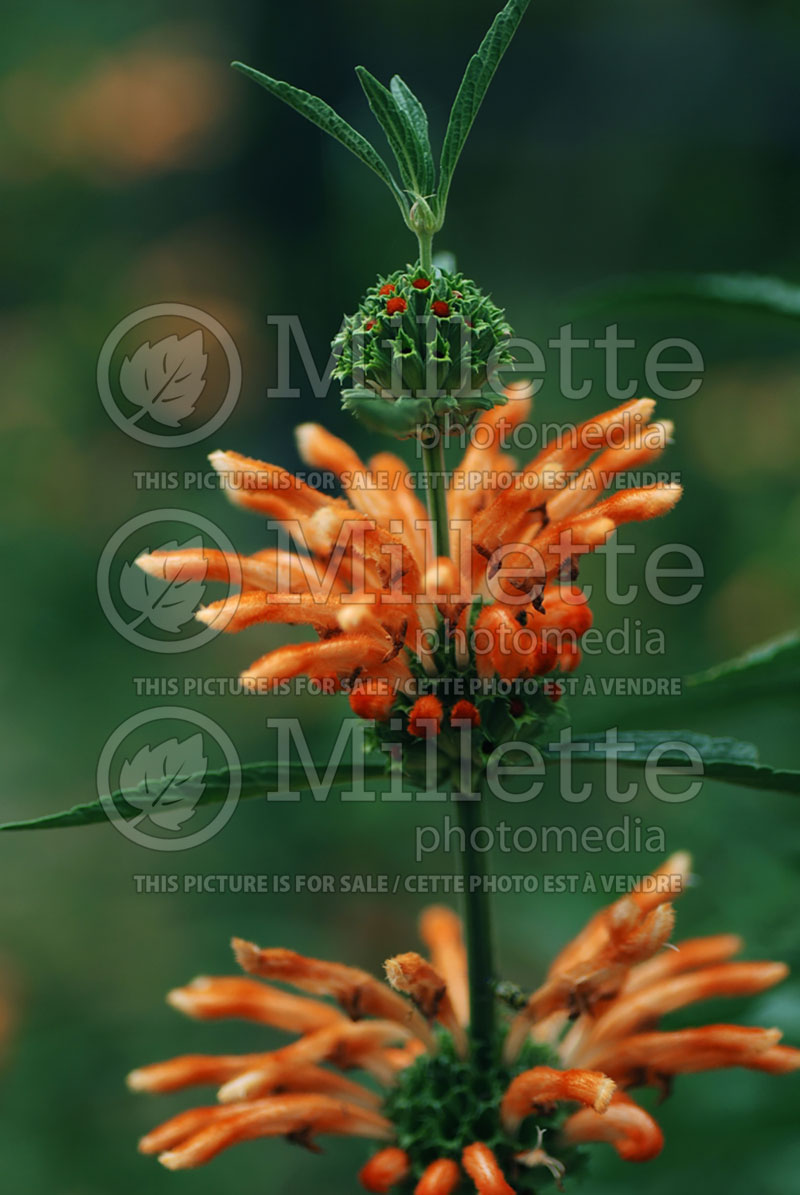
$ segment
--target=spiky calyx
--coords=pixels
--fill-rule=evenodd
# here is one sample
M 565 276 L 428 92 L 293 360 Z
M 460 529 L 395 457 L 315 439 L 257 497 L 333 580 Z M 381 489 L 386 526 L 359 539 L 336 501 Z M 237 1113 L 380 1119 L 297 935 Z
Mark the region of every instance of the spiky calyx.
M 508 347 L 512 333 L 503 311 L 469 279 L 460 274 L 435 268 L 426 272 L 418 266 L 409 266 L 380 279 L 368 290 L 355 314 L 347 318 L 332 345 L 337 359 L 334 376 L 344 382 L 343 405 L 369 428 L 405 438 L 415 435 L 425 436 L 433 426 L 445 432 L 468 426 L 479 412 L 505 402 L 501 386 L 483 392 L 499 368 L 513 363 Z
M 366 733 L 370 749 L 391 754 L 406 783 L 422 792 L 433 781 L 432 768 L 437 782 L 444 787 L 463 766 L 464 734 L 460 720 L 453 724 L 454 704 L 446 695 L 446 684 L 437 686 L 435 677 L 420 680 L 421 692 L 433 695 L 443 690 L 441 727 L 436 735 L 436 752 L 432 757 L 426 735 L 410 728 L 410 716 L 415 699 L 399 695 L 387 730 L 382 722 Z M 479 714 L 480 724 L 471 734 L 471 762 L 477 776 L 486 768 L 487 760 L 500 745 L 513 742 L 545 749 L 569 719 L 566 703 L 549 697 L 544 684 L 535 693 L 522 696 L 488 693 L 473 696 L 471 703 Z
M 461 1159 L 463 1149 L 478 1140 L 491 1147 L 505 1173 L 513 1178 L 514 1190 L 532 1192 L 553 1185 L 552 1175 L 540 1167 L 530 1172 L 515 1159 L 518 1154 L 537 1145 L 539 1128 L 547 1132 L 548 1149 L 555 1149 L 558 1158 L 573 1175 L 583 1168 L 582 1151 L 558 1143 L 558 1130 L 566 1115 L 560 1107 L 547 1114 L 526 1118 L 515 1137 L 507 1134 L 500 1120 L 500 1107 L 503 1095 L 515 1075 L 534 1066 L 552 1062 L 548 1047 L 527 1043 L 518 1061 L 511 1067 L 502 1061 L 500 1034 L 490 1055 L 477 1067 L 473 1060 L 458 1057 L 449 1034 L 439 1031 L 439 1050 L 435 1055 L 425 1054 L 399 1075 L 398 1081 L 383 1109 L 394 1125 L 398 1144 L 407 1154 L 412 1168 L 408 1179 L 399 1191 L 410 1193 L 426 1166 L 439 1158 Z

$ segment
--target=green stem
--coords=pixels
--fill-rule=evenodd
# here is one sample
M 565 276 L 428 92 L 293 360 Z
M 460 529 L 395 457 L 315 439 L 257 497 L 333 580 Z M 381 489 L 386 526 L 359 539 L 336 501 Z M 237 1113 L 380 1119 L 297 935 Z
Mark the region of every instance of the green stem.
M 485 884 L 486 870 L 485 855 L 475 851 L 473 844 L 473 832 L 479 823 L 480 800 L 457 800 L 460 823 L 465 839 L 462 861 L 465 890 L 465 928 L 467 952 L 470 1001 L 470 1032 L 476 1056 L 488 1058 L 493 1046 L 495 1031 L 494 967 L 489 899 Z
M 459 799 L 461 769 L 454 778 L 454 793 L 464 840 L 462 863 L 465 888 L 465 924 L 470 996 L 470 1032 L 476 1057 L 490 1059 L 495 1033 L 494 975 L 489 899 L 485 884 L 485 857 L 474 849 L 474 831 L 478 824 L 481 800 Z M 436 556 L 449 556 L 449 527 L 443 439 L 441 435 L 435 443 L 422 442 L 423 464 L 427 485 L 426 494 Z
M 440 434 L 438 442 L 427 444 L 422 442 L 423 461 L 427 484 L 426 497 L 429 516 L 432 526 L 434 548 L 436 556 L 450 556 L 449 523 L 447 511 L 447 496 L 443 438 Z
M 422 270 L 431 275 L 433 269 L 432 256 L 433 234 L 418 232 L 417 236 L 419 248 L 419 257 Z

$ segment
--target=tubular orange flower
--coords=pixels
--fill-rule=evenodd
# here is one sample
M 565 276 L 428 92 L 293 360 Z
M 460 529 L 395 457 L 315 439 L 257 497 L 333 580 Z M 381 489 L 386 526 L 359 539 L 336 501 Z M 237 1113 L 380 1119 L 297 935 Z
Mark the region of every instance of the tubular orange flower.
M 467 1174 L 473 1181 L 480 1195 L 514 1195 L 513 1189 L 507 1182 L 492 1150 L 482 1142 L 475 1142 L 464 1149 L 462 1155 L 462 1164 Z
M 447 1158 L 440 1158 L 433 1162 L 426 1168 L 414 1189 L 414 1195 L 451 1195 L 459 1185 L 461 1181 L 461 1172 L 456 1162 Z
M 650 1160 L 659 1154 L 663 1146 L 663 1135 L 656 1121 L 646 1112 L 621 1092 L 616 1092 L 607 1110 L 601 1115 L 590 1109 L 583 1109 L 573 1114 L 563 1127 L 566 1140 L 574 1144 L 582 1144 L 592 1142 L 606 1142 L 612 1145 L 624 1160 L 641 1162 Z
M 646 1161 L 659 1153 L 664 1141 L 658 1123 L 627 1094 L 632 1087 L 654 1085 L 666 1093 L 676 1075 L 737 1066 L 777 1074 L 800 1069 L 800 1050 L 780 1045 L 780 1031 L 726 1024 L 664 1031 L 656 1025 L 663 1014 L 706 997 L 759 992 L 782 980 L 787 970 L 781 963 L 730 962 L 742 943 L 732 934 L 690 940 L 667 952 L 663 948 L 673 923 L 671 898 L 684 891 L 691 863 L 682 852 L 665 862 L 640 887 L 597 914 L 556 959 L 547 977 L 496 1041 L 493 1056 L 475 1057 L 470 1037 L 465 954 L 457 916 L 440 906 L 424 911 L 420 929 L 432 962 L 413 952 L 389 958 L 385 969 L 395 991 L 360 969 L 234 941 L 237 958 L 253 978 L 201 979 L 170 994 L 172 1006 L 202 1020 L 237 1016 L 298 1034 L 296 1041 L 275 1050 L 240 1056 L 188 1055 L 134 1071 L 128 1081 L 135 1090 L 157 1092 L 204 1084 L 219 1084 L 218 1103 L 181 1113 L 147 1135 L 139 1146 L 171 1169 L 197 1167 L 241 1140 L 278 1136 L 310 1146 L 320 1133 L 374 1138 L 382 1147 L 359 1172 L 368 1191 L 450 1195 L 467 1179 L 484 1195 L 531 1190 L 527 1175 L 545 1167 L 557 1181 L 573 1167 L 575 1146 L 605 1141 L 625 1160 Z M 260 980 L 277 980 L 310 994 L 304 997 L 276 989 Z M 367 1084 L 340 1073 L 353 1067 L 366 1072 Z M 497 1092 L 487 1112 L 487 1091 Z
M 193 549 L 146 553 L 136 563 L 162 579 L 217 580 L 241 587 L 241 593 L 199 609 L 197 619 L 230 634 L 273 622 L 312 627 L 319 641 L 280 647 L 257 659 L 242 675 L 248 687 L 258 692 L 304 674 L 347 692 L 356 714 L 382 721 L 397 713 L 410 736 L 420 736 L 413 702 L 425 685 L 451 677 L 506 680 L 574 670 L 580 659 L 580 642 L 593 617 L 575 580 L 582 556 L 602 545 L 620 524 L 665 515 L 680 498 L 680 487 L 668 483 L 619 491 L 619 476 L 654 460 L 668 444 L 671 424 L 651 422 L 655 404 L 649 399 L 634 400 L 558 435 L 532 460 L 518 469 L 504 439 L 529 416 L 531 387 L 517 384 L 506 390 L 507 405 L 484 412 L 472 428 L 471 440 L 441 503 L 450 555 L 437 554 L 431 524 L 407 466 L 392 453 L 381 453 L 365 464 L 348 444 L 313 423 L 297 428 L 298 447 L 304 462 L 338 480 L 343 498 L 315 489 L 281 468 L 229 452 L 214 452 L 210 458 L 231 500 L 287 529 L 297 545 L 297 554 L 271 548 L 241 559 L 221 552 Z M 454 694 L 435 723 L 450 734 L 451 714 L 464 695 Z M 469 716 L 476 728 L 481 722 L 479 703 Z M 404 299 L 387 298 L 387 310 Z M 511 717 L 507 695 L 502 707 Z
M 420 920 L 420 935 L 430 954 L 432 965 L 444 978 L 449 996 L 461 1024 L 469 1024 L 469 997 L 467 979 L 467 957 L 462 935 L 460 918 L 451 909 L 441 906 L 431 906 L 423 911 Z
M 396 1147 L 387 1147 L 372 1156 L 359 1173 L 359 1179 L 363 1187 L 368 1191 L 380 1193 L 386 1192 L 403 1181 L 409 1173 L 410 1166 L 407 1154 L 402 1150 Z
M 463 699 L 456 702 L 451 711 L 451 725 L 456 725 L 460 722 L 465 722 L 476 728 L 480 725 L 481 720 L 480 713 L 473 703 Z
M 616 1086 L 614 1082 L 601 1072 L 585 1070 L 560 1070 L 545 1066 L 537 1066 L 517 1076 L 509 1085 L 501 1105 L 501 1118 L 508 1132 L 515 1133 L 525 1117 L 538 1109 L 543 1109 L 560 1101 L 569 1101 L 581 1103 L 601 1113 L 606 1110 Z
M 439 733 L 443 717 L 443 709 L 441 701 L 435 695 L 427 695 L 417 699 L 409 712 L 408 719 L 408 733 L 413 736 L 423 738 L 429 735 Z
M 394 989 L 408 995 L 414 1004 L 428 1021 L 438 1020 L 451 1034 L 458 1054 L 463 1057 L 468 1049 L 464 1027 L 459 1020 L 447 989 L 447 983 L 437 971 L 416 952 L 408 952 L 387 960 L 385 964 L 387 979 Z

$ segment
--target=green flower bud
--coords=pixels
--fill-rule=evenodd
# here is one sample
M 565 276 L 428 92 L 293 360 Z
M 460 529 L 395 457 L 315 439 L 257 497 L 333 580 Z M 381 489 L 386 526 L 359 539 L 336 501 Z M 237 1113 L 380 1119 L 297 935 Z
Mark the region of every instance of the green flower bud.
M 332 345 L 338 360 L 333 375 L 345 383 L 343 405 L 370 428 L 402 437 L 414 436 L 421 426 L 436 424 L 446 431 L 470 425 L 476 414 L 506 401 L 501 393 L 483 390 L 498 369 L 513 362 L 507 346 L 512 333 L 503 311 L 472 282 L 461 274 L 435 268 L 430 273 L 415 265 L 379 279 L 367 292 L 354 316 L 347 317 Z

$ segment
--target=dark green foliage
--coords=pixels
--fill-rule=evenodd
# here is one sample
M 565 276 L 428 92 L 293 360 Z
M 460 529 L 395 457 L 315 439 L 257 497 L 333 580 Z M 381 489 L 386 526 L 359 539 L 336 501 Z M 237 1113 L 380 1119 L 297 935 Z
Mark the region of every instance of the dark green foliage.
M 607 741 L 605 731 L 598 734 L 577 734 L 569 749 L 574 759 L 588 763 L 602 764 L 613 753 L 621 767 L 641 767 L 655 750 L 659 752 L 657 762 L 654 757 L 651 763 L 666 766 L 685 767 L 690 761 L 681 746 L 686 745 L 699 755 L 703 766 L 702 775 L 707 778 L 752 788 L 800 794 L 800 771 L 774 768 L 760 762 L 758 750 L 754 744 L 728 737 L 714 737 L 684 730 L 620 731 L 615 744 Z M 676 745 L 662 750 L 667 743 Z
M 676 305 L 683 309 L 696 305 L 718 310 L 720 314 L 747 316 L 758 314 L 795 320 L 800 319 L 800 285 L 778 277 L 743 274 L 702 274 L 677 276 L 668 274 L 655 277 L 631 277 L 597 291 L 576 307 L 580 314 L 612 308 L 627 308 L 652 303 Z
M 443 220 L 453 174 L 467 138 L 495 72 L 529 4 L 529 0 L 510 0 L 497 16 L 478 50 L 469 63 L 451 111 L 440 163 L 440 178 L 437 196 L 437 211 Z
M 108 822 L 108 816 L 100 800 L 94 800 L 65 811 L 27 820 L 0 825 L 0 831 L 76 827 Z M 217 804 L 226 800 L 230 790 L 232 774 L 226 767 L 188 776 L 181 784 L 181 790 L 189 807 L 193 810 L 200 806 Z M 266 798 L 267 794 L 280 792 L 283 775 L 280 764 L 275 762 L 261 762 L 244 765 L 235 777 L 242 783 L 238 799 Z M 135 788 L 115 791 L 110 797 L 122 817 L 128 813 L 135 814 L 137 798 L 145 791 L 141 785 Z M 309 792 L 312 788 L 312 781 L 303 768 L 294 766 L 289 769 L 289 783 L 293 790 Z M 363 767 L 366 782 L 377 781 L 386 774 L 383 762 L 364 762 Z M 341 764 L 332 783 L 333 788 L 344 786 L 352 781 L 350 765 Z M 323 764 L 318 767 L 319 774 L 324 774 L 327 765 Z
M 427 113 L 421 103 L 399 76 L 393 76 L 389 90 L 363 66 L 355 68 L 372 111 L 383 131 L 394 155 L 405 191 L 401 189 L 385 162 L 371 144 L 322 99 L 238 62 L 231 64 L 340 142 L 381 178 L 392 192 L 409 227 L 416 232 L 431 234 L 441 229 L 453 174 L 471 128 L 496 70 L 529 4 L 529 0 L 510 0 L 496 17 L 477 52 L 469 62 L 451 111 L 441 156 L 438 186 L 429 136 Z
M 403 211 L 407 206 L 402 192 L 383 159 L 369 142 L 323 100 L 285 82 L 273 78 L 239 62 L 233 62 L 233 66 L 304 116 L 337 140 L 377 174 L 389 186 Z
M 743 700 L 758 694 L 793 694 L 800 697 L 800 632 L 792 631 L 785 635 L 754 648 L 740 656 L 688 677 L 686 683 L 693 690 L 704 690 L 711 685 L 715 695 L 722 693 L 727 697 Z

